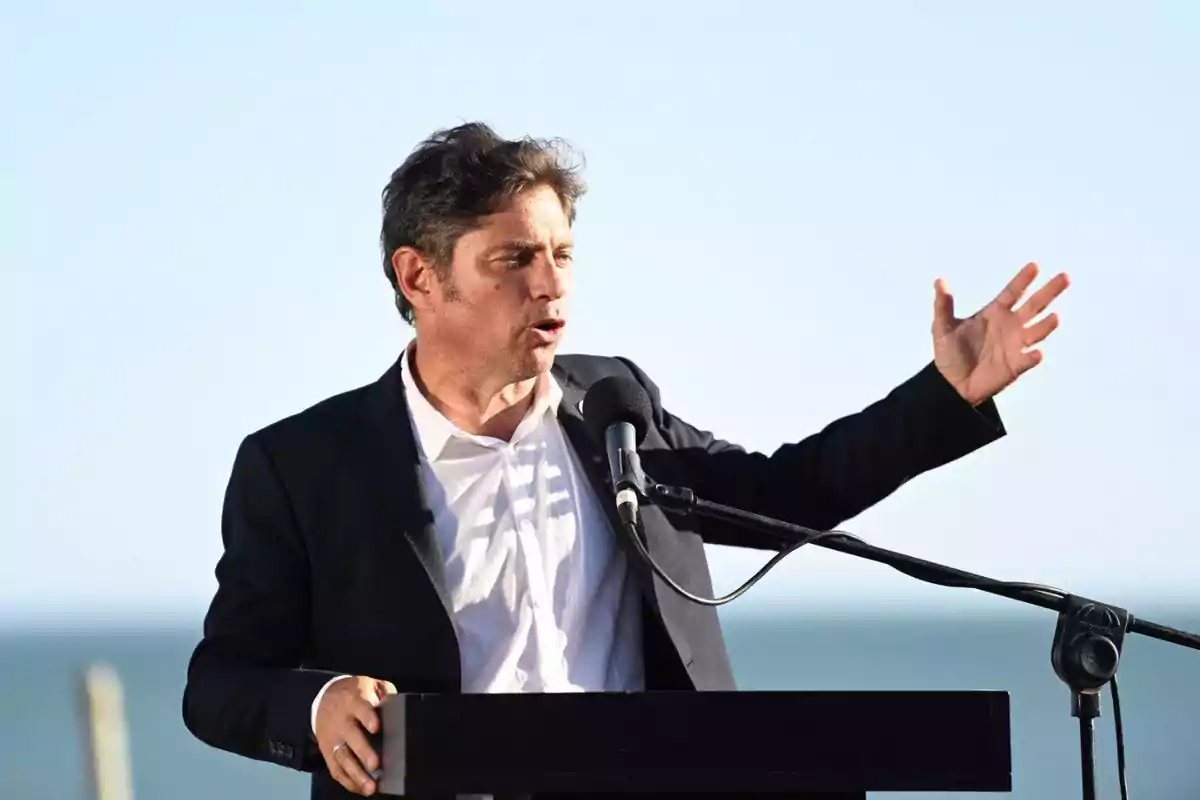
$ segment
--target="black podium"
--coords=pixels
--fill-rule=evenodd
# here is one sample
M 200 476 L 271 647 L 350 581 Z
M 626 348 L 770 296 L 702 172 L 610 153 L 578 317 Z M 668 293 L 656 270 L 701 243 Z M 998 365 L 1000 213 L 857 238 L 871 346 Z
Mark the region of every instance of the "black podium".
M 404 694 L 388 698 L 381 706 L 383 766 L 380 788 L 383 795 L 442 795 L 488 793 L 499 797 L 529 795 L 652 797 L 674 795 L 862 800 L 872 791 L 1011 792 L 1010 703 L 1006 692 L 840 692 L 734 691 L 502 695 Z

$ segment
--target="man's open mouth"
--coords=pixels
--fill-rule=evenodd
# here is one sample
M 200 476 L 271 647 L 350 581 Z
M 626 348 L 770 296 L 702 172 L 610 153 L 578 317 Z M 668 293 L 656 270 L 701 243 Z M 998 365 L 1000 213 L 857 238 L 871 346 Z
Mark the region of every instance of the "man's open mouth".
M 547 319 L 534 324 L 533 328 L 549 333 L 556 332 L 565 326 L 565 321 L 560 319 Z

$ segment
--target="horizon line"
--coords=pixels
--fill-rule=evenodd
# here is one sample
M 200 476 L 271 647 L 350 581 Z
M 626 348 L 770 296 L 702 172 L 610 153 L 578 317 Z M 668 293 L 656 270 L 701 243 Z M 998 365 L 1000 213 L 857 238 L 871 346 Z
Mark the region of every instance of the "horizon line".
M 898 602 L 893 598 L 870 602 L 834 602 L 819 605 L 795 603 L 786 598 L 764 599 L 739 605 L 733 603 L 717 608 L 723 620 L 736 621 L 755 619 L 808 621 L 837 620 L 852 623 L 870 620 L 979 619 L 1011 620 L 1042 617 L 1051 623 L 1057 614 L 1054 610 L 997 597 L 999 604 L 971 602 L 959 603 L 940 603 L 909 600 Z M 81 635 L 194 631 L 199 636 L 203 626 L 203 612 L 196 614 L 179 609 L 178 613 L 142 612 L 131 609 L 110 608 L 105 610 L 66 609 L 22 614 L 0 614 L 0 636 L 14 634 Z M 1200 618 L 1200 598 L 1147 597 L 1133 606 L 1123 605 L 1134 617 L 1171 625 L 1167 618 Z M 1111 602 L 1100 598 L 1093 598 L 1100 602 Z

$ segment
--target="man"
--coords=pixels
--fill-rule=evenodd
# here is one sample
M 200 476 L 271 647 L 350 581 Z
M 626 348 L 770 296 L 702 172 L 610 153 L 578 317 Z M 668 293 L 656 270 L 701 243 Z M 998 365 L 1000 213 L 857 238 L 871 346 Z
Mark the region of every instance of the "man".
M 770 456 L 744 451 L 669 414 L 650 379 L 630 359 L 555 355 L 567 324 L 572 275 L 572 225 L 583 182 L 551 144 L 532 140 L 504 141 L 482 124 L 468 124 L 431 136 L 394 172 L 383 196 L 382 244 L 385 269 L 401 315 L 415 326 L 415 338 L 377 382 L 334 397 L 244 438 L 234 461 L 222 517 L 224 552 L 216 567 L 218 587 L 188 671 L 182 716 L 194 735 L 217 748 L 313 773 L 313 798 L 374 794 L 380 761 L 368 735 L 380 731 L 376 706 L 388 693 L 691 690 L 731 689 L 734 684 L 715 609 L 681 599 L 630 554 L 616 524 L 603 449 L 584 427 L 580 405 L 589 385 L 608 375 L 639 380 L 651 397 L 654 421 L 641 449 L 646 470 L 661 482 L 692 487 L 702 497 L 826 530 L 872 506 L 912 477 L 958 458 L 1005 434 L 992 398 L 1042 358 L 1032 347 L 1056 329 L 1056 315 L 1036 319 L 1068 284 L 1060 274 L 1018 306 L 1038 271 L 1030 264 L 981 312 L 960 320 L 943 282 L 935 284 L 932 362 L 881 400 Z M 696 593 L 712 596 L 704 542 L 770 549 L 776 544 L 723 523 L 665 515 L 651 505 L 641 513 L 650 550 L 674 579 Z

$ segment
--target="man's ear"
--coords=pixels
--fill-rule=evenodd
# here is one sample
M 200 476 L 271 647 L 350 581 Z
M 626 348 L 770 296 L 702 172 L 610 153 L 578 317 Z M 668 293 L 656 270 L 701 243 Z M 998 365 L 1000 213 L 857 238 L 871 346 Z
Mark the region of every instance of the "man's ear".
M 427 309 L 434 288 L 435 276 L 433 263 L 416 249 L 407 246 L 396 249 L 392 254 L 391 263 L 398 291 L 402 293 L 415 310 Z

